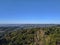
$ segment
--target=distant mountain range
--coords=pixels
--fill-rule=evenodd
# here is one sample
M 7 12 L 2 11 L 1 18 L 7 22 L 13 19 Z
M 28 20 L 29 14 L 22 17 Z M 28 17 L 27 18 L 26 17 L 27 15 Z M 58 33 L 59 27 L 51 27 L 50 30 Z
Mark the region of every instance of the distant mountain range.
M 0 27 L 15 27 L 13 26 L 17 27 L 15 26 L 22 27 L 45 27 L 56 26 L 60 26 L 60 24 L 0 24 Z

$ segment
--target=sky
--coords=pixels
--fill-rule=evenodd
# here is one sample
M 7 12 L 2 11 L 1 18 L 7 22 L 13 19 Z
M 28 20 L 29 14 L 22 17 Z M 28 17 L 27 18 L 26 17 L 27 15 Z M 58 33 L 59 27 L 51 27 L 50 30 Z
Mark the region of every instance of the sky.
M 60 0 L 0 0 L 0 24 L 60 24 Z

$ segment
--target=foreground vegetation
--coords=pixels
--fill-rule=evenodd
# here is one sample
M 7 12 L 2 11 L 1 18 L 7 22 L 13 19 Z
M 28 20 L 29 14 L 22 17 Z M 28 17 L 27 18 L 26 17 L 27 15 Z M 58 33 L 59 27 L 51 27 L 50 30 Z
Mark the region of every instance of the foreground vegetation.
M 14 29 L 14 31 L 5 32 L 2 37 L 1 35 L 0 38 L 0 45 L 59 45 L 60 43 L 60 27 L 56 26 L 57 27 L 51 27 L 37 28 L 32 28 L 24 29 L 26 28 L 18 29 Z M 11 30 L 13 30 L 12 28 Z

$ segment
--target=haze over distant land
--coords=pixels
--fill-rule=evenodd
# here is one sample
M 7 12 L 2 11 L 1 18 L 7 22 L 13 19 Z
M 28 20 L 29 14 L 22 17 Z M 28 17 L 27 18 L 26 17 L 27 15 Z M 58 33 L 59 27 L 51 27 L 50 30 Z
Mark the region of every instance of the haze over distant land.
M 60 0 L 0 0 L 0 24 L 60 24 L 60 20 L 59 22 L 60 18 Z

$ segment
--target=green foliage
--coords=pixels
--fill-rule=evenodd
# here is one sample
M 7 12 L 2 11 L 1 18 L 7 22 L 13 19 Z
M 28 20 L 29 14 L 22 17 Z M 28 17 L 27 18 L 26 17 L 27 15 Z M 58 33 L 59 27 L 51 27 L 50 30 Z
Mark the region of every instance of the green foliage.
M 29 29 L 31 28 L 27 29 L 24 29 L 20 30 L 12 31 L 8 33 L 4 34 L 5 35 L 1 37 L 3 38 L 0 39 L 0 45 L 38 45 L 36 44 L 40 45 L 56 45 L 56 41 L 58 41 L 59 40 L 60 42 L 60 28 L 56 27 L 50 27 L 48 28 L 33 28 Z M 5 28 L 4 27 L 4 29 L 5 29 Z M 42 43 L 43 43 L 44 44 L 42 44 Z

